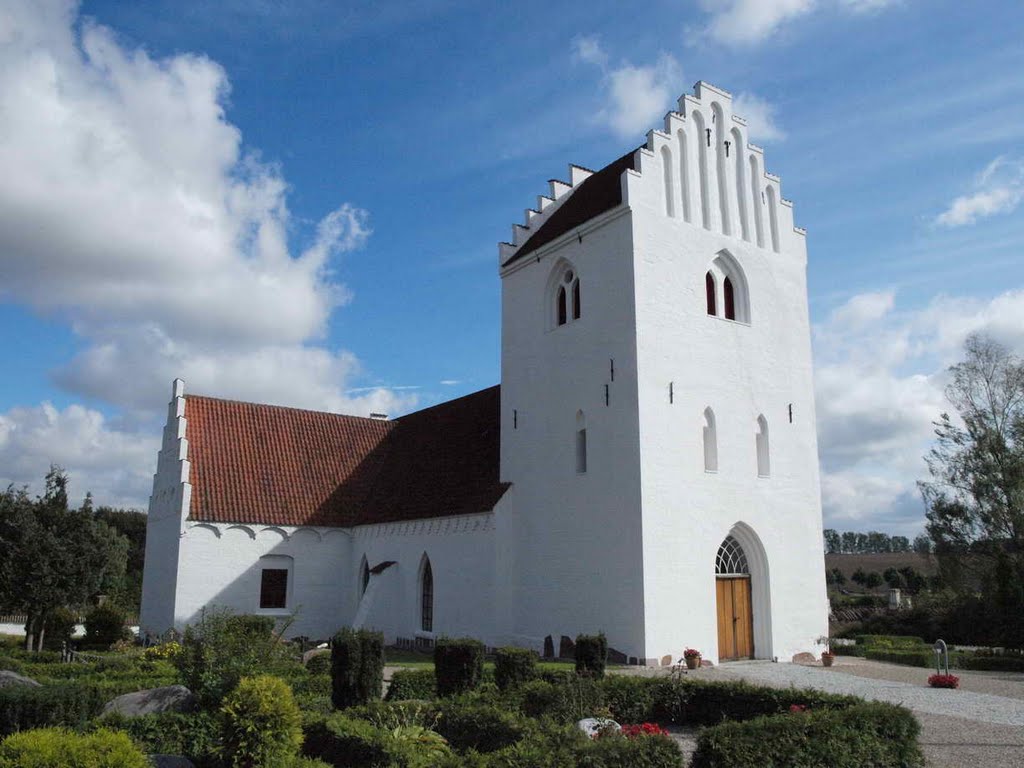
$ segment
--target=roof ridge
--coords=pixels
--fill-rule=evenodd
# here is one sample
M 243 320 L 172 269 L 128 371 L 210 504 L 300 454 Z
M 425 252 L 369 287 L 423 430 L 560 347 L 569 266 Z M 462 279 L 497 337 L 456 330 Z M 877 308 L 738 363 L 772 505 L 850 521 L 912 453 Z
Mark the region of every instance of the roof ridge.
M 436 409 L 441 408 L 468 398 L 475 397 L 495 389 L 500 389 L 501 384 L 500 383 L 451 399 L 442 401 L 435 404 L 403 415 L 395 418 L 392 423 L 396 423 L 402 420 L 413 416 L 427 413 Z
M 272 409 L 284 411 L 290 411 L 350 419 L 386 424 L 394 424 L 392 420 L 379 419 L 351 414 L 341 413 L 333 411 L 304 408 L 228 398 L 223 398 L 198 394 L 184 394 L 184 400 L 202 400 Z

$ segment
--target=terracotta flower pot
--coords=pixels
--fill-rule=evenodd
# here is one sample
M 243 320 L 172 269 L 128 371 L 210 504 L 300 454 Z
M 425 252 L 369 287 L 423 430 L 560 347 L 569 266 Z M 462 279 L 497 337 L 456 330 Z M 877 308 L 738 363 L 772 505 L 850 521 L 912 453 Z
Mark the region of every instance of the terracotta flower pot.
M 701 659 L 700 657 L 685 657 L 685 661 L 686 665 L 689 670 L 693 670 L 697 669 L 700 665 Z
M 833 664 L 835 656 L 831 653 L 826 652 L 821 655 L 821 660 L 824 667 L 831 667 Z

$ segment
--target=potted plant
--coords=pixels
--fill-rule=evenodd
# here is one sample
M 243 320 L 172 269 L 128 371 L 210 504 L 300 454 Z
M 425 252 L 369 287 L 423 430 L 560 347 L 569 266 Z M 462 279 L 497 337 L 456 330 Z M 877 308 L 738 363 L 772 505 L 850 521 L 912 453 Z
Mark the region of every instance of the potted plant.
M 835 654 L 831 652 L 830 643 L 830 636 L 823 636 L 818 638 L 818 643 L 824 645 L 825 649 L 821 655 L 821 662 L 824 667 L 831 667 L 834 662 Z
M 700 651 L 692 648 L 686 648 L 683 653 L 683 655 L 687 668 L 691 670 L 697 669 L 701 663 L 702 655 Z

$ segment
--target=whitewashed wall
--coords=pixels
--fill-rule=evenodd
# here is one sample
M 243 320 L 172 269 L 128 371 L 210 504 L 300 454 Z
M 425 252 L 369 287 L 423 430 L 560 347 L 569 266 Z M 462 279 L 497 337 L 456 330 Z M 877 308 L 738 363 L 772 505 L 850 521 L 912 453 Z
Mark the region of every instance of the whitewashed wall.
M 755 655 L 787 661 L 798 651 L 814 651 L 816 638 L 828 632 L 806 278 L 806 252 L 803 232 L 794 230 L 790 205 L 779 205 L 774 226 L 766 187 L 779 191 L 776 177 L 749 175 L 751 161 L 760 169 L 760 150 L 744 150 L 746 128 L 731 116 L 731 100 L 726 93 L 705 85 L 680 102 L 687 117 L 669 116 L 665 133 L 653 133 L 638 174 L 629 174 L 628 201 L 633 212 L 636 276 L 640 440 L 642 451 L 647 656 L 679 655 L 684 645 L 700 648 L 711 660 L 718 660 L 714 561 L 720 543 L 739 522 L 739 537 L 756 568 L 758 543 L 763 545 L 766 573 L 753 575 Z M 750 323 L 741 323 L 707 315 L 704 277 L 712 261 L 725 248 L 745 270 L 750 299 Z M 704 472 L 703 411 L 710 405 L 717 421 L 718 471 Z M 761 413 L 769 421 L 770 477 L 758 477 L 754 426 Z M 711 216 L 706 229 L 701 214 L 698 146 L 703 142 L 709 155 L 707 187 Z M 718 137 L 724 125 L 732 146 L 718 176 Z M 713 128 L 711 149 L 701 126 Z M 749 174 L 736 179 L 737 160 Z M 688 185 L 681 184 L 683 167 L 689 169 Z M 674 197 L 675 205 L 666 206 L 666 188 Z M 772 231 L 776 231 L 780 252 L 774 251 Z M 674 172 L 666 183 L 665 162 Z M 690 192 L 689 206 L 682 204 L 685 190 Z M 689 162 L 681 160 L 685 145 Z

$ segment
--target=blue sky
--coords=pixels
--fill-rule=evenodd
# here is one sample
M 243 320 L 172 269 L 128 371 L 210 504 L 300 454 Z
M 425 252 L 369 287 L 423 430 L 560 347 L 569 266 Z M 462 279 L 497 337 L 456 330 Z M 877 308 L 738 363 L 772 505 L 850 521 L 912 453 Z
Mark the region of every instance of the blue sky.
M 699 78 L 732 91 L 808 236 L 810 301 L 814 333 L 826 524 L 914 534 L 923 522 L 915 487 L 933 419 L 942 409 L 943 373 L 971 331 L 985 331 L 1024 352 L 1023 272 L 1024 6 L 1011 2 L 974 5 L 936 0 L 703 0 L 687 3 L 258 2 L 8 2 L 0 7 L 0 113 L 10 118 L 0 140 L 0 319 L 8 362 L 0 384 L 0 480 L 36 484 L 51 460 L 68 467 L 76 493 L 91 488 L 100 502 L 144 505 L 171 376 L 183 375 L 190 391 L 356 413 L 383 410 L 396 414 L 491 385 L 499 376 L 499 294 L 495 245 L 569 162 L 597 169 L 635 145 Z

